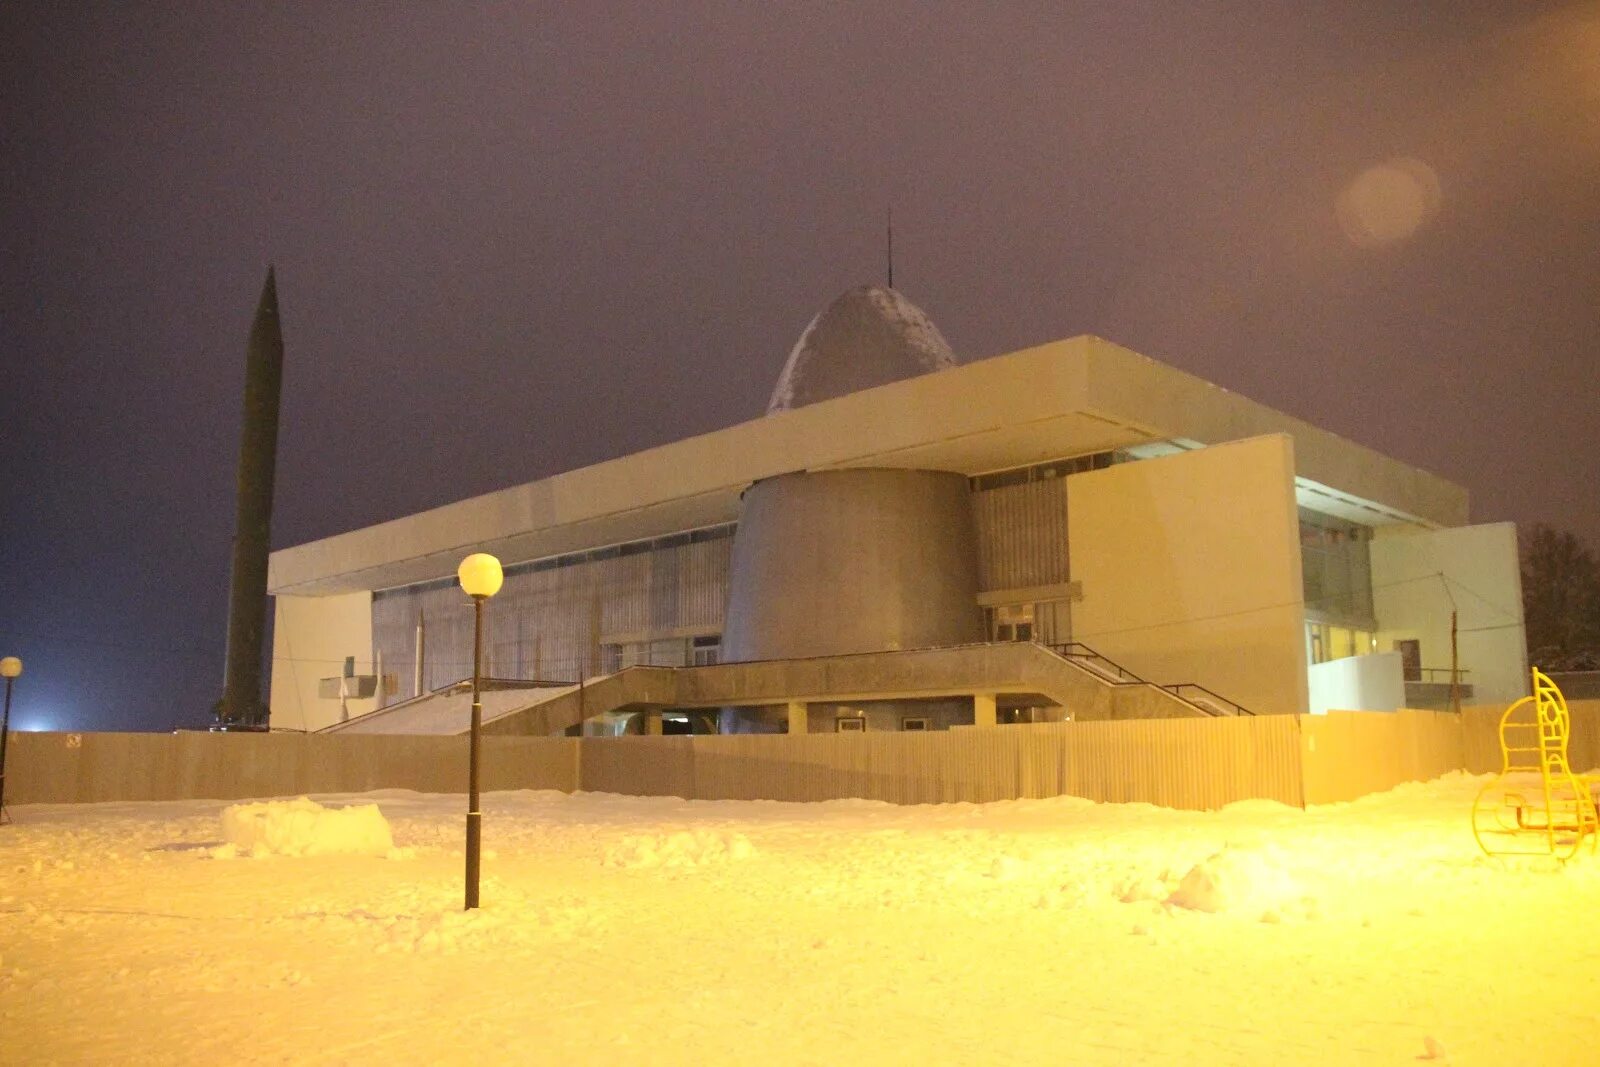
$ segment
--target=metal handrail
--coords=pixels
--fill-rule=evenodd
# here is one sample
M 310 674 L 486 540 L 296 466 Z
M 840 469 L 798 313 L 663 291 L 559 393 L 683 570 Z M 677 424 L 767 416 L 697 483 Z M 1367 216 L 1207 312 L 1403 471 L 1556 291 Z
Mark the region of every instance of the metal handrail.
M 1415 667 L 1409 669 L 1416 672 L 1421 677 L 1405 679 L 1411 681 L 1426 682 L 1430 684 L 1447 684 L 1453 669 L 1440 667 Z M 1458 681 L 1463 679 L 1470 673 L 1470 669 L 1464 668 L 1457 668 L 1453 672 Z M 1432 676 L 1440 676 L 1444 676 L 1444 682 L 1434 682 Z
M 389 703 L 355 715 L 350 718 L 318 728 L 315 732 L 334 731 L 347 724 L 403 710 L 431 698 L 453 696 L 471 692 L 472 680 L 468 678 Z M 569 688 L 582 684 L 574 682 L 532 679 L 482 678 L 480 682 L 480 688 L 483 692 L 528 689 Z
M 1256 713 L 1234 701 L 1220 695 L 1206 687 L 1197 683 L 1178 683 L 1173 685 L 1163 685 L 1162 688 L 1171 692 L 1190 703 L 1195 704 L 1195 700 L 1183 697 L 1182 690 L 1193 690 L 1203 694 L 1208 698 L 1232 709 L 1234 716 L 1248 716 L 1255 717 Z
M 1114 673 L 1116 680 L 1107 682 L 1113 685 L 1148 685 L 1162 690 L 1205 713 L 1219 718 L 1225 714 L 1220 708 L 1228 708 L 1235 717 L 1242 715 L 1255 716 L 1253 711 L 1197 683 L 1160 684 L 1151 682 L 1135 674 L 1081 642 L 1044 645 L 1070 662 L 1085 661 L 1102 664 Z M 1184 696 L 1184 691 L 1194 691 L 1204 695 L 1209 700 L 1201 701 Z M 1104 672 L 1095 670 L 1096 675 L 1105 678 Z
M 1044 646 L 1064 658 L 1071 660 L 1083 660 L 1104 665 L 1114 674 L 1116 679 L 1110 684 L 1151 684 L 1145 679 L 1130 671 L 1081 642 L 1070 642 L 1058 644 L 1048 644 Z M 1103 673 L 1096 670 L 1097 675 Z
M 1160 690 L 1212 717 L 1224 717 L 1227 713 L 1219 709 L 1231 709 L 1231 715 L 1255 716 L 1255 712 L 1197 683 L 1188 682 L 1166 685 L 1152 682 L 1138 675 L 1081 642 L 1049 643 L 1034 641 L 1035 645 L 1045 648 L 1082 669 L 1090 672 L 1104 684 L 1115 686 L 1149 686 Z M 783 657 L 782 660 L 830 659 L 857 656 L 882 655 L 888 652 L 909 653 L 946 650 L 1007 643 L 990 641 L 947 645 L 934 645 L 905 649 L 805 657 Z M 512 679 L 482 679 L 482 688 L 534 688 L 576 686 L 595 681 L 608 675 L 597 675 L 578 682 Z M 471 685 L 467 679 L 375 709 L 355 718 L 362 718 L 395 710 L 427 697 L 456 693 Z M 781 660 L 728 662 L 706 665 L 695 669 L 734 668 L 760 662 L 777 662 Z M 1185 696 L 1186 691 L 1198 692 L 1207 699 L 1203 702 Z M 636 664 L 629 667 L 646 667 L 655 665 Z M 658 669 L 680 669 L 675 666 Z

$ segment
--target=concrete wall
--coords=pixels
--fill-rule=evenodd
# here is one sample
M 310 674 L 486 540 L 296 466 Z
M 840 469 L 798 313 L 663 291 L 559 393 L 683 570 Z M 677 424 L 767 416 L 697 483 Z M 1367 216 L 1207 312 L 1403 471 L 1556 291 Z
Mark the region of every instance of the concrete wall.
M 373 673 L 372 594 L 366 591 L 329 596 L 276 596 L 271 677 L 269 693 L 270 723 L 275 728 L 315 730 L 340 720 L 340 701 L 319 696 L 319 680 L 341 675 L 345 658 L 355 656 L 357 674 Z M 375 708 L 376 699 L 349 700 L 349 712 L 352 717 Z
M 1072 576 L 1082 586 L 1082 600 L 1073 605 L 1073 637 L 1142 676 L 1165 684 L 1197 682 L 1258 713 L 1299 713 L 1308 710 L 1304 615 L 1292 440 L 1276 434 L 1082 474 L 1067 479 Z
M 1450 615 L 1453 605 L 1458 614 L 1459 664 L 1471 672 L 1463 679 L 1473 687 L 1471 702 L 1485 704 L 1506 703 L 1528 693 L 1529 678 L 1515 527 L 1511 522 L 1406 533 L 1399 528 L 1381 528 L 1371 547 L 1375 611 L 1379 625 L 1376 635 L 1380 651 L 1391 651 L 1401 639 L 1419 639 L 1422 667 L 1450 668 Z M 1448 675 L 1433 675 L 1435 681 L 1448 681 Z
M 973 708 L 971 699 L 949 699 L 945 700 L 835 703 L 829 702 L 810 703 L 807 707 L 808 733 L 838 733 L 838 718 L 864 718 L 868 732 L 901 732 L 905 718 L 912 717 L 926 719 L 930 730 L 948 730 L 955 727 L 973 725 Z M 780 715 L 784 709 L 772 709 Z
M 1393 711 L 1405 706 L 1405 691 L 1401 656 L 1393 652 L 1345 657 L 1308 667 L 1309 709 L 1312 714 L 1320 715 L 1332 710 L 1353 711 Z
M 1600 671 L 1582 671 L 1580 672 L 1548 672 L 1569 700 L 1600 700 Z
M 967 479 L 948 472 L 862 469 L 791 474 L 760 481 L 747 490 L 735 536 L 721 658 L 732 661 L 832 655 L 977 642 L 986 638 L 978 602 L 978 554 Z

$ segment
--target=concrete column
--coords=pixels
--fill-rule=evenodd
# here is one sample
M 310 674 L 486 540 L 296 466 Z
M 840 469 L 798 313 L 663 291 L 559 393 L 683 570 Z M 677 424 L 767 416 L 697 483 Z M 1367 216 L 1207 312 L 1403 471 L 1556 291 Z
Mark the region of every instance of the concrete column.
M 808 707 L 804 702 L 790 701 L 787 705 L 788 727 L 788 734 L 803 734 L 809 732 Z
M 973 698 L 974 710 L 974 725 L 978 727 L 995 727 L 997 723 L 996 702 L 996 693 L 976 693 Z
M 662 714 L 660 710 L 650 710 L 645 712 L 645 734 L 652 736 L 659 736 L 663 734 Z

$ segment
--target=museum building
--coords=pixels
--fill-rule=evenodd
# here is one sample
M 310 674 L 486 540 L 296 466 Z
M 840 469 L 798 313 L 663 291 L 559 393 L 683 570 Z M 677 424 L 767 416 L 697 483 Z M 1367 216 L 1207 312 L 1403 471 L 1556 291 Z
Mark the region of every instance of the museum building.
M 500 732 L 899 730 L 1122 716 L 1268 714 L 1505 702 L 1525 693 L 1527 672 L 1515 535 L 1512 524 L 1469 525 L 1465 489 L 1097 337 L 1081 336 L 961 365 L 928 317 L 893 289 L 863 286 L 843 294 L 808 325 L 783 367 L 766 415 L 731 427 L 271 554 L 269 587 L 276 601 L 270 703 L 273 728 L 447 733 L 466 728 L 458 683 L 471 676 L 472 610 L 453 577 L 464 554 L 489 551 L 505 563 L 505 585 L 487 607 L 486 716 Z

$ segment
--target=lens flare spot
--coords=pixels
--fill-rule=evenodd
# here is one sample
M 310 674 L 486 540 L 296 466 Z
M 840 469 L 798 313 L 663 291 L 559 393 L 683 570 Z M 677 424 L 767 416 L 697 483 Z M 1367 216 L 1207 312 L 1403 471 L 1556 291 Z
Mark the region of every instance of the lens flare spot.
M 1345 187 L 1337 198 L 1336 212 L 1341 228 L 1352 243 L 1362 247 L 1385 245 L 1410 237 L 1438 211 L 1441 195 L 1437 175 L 1425 162 L 1409 157 L 1390 160 L 1364 170 Z

